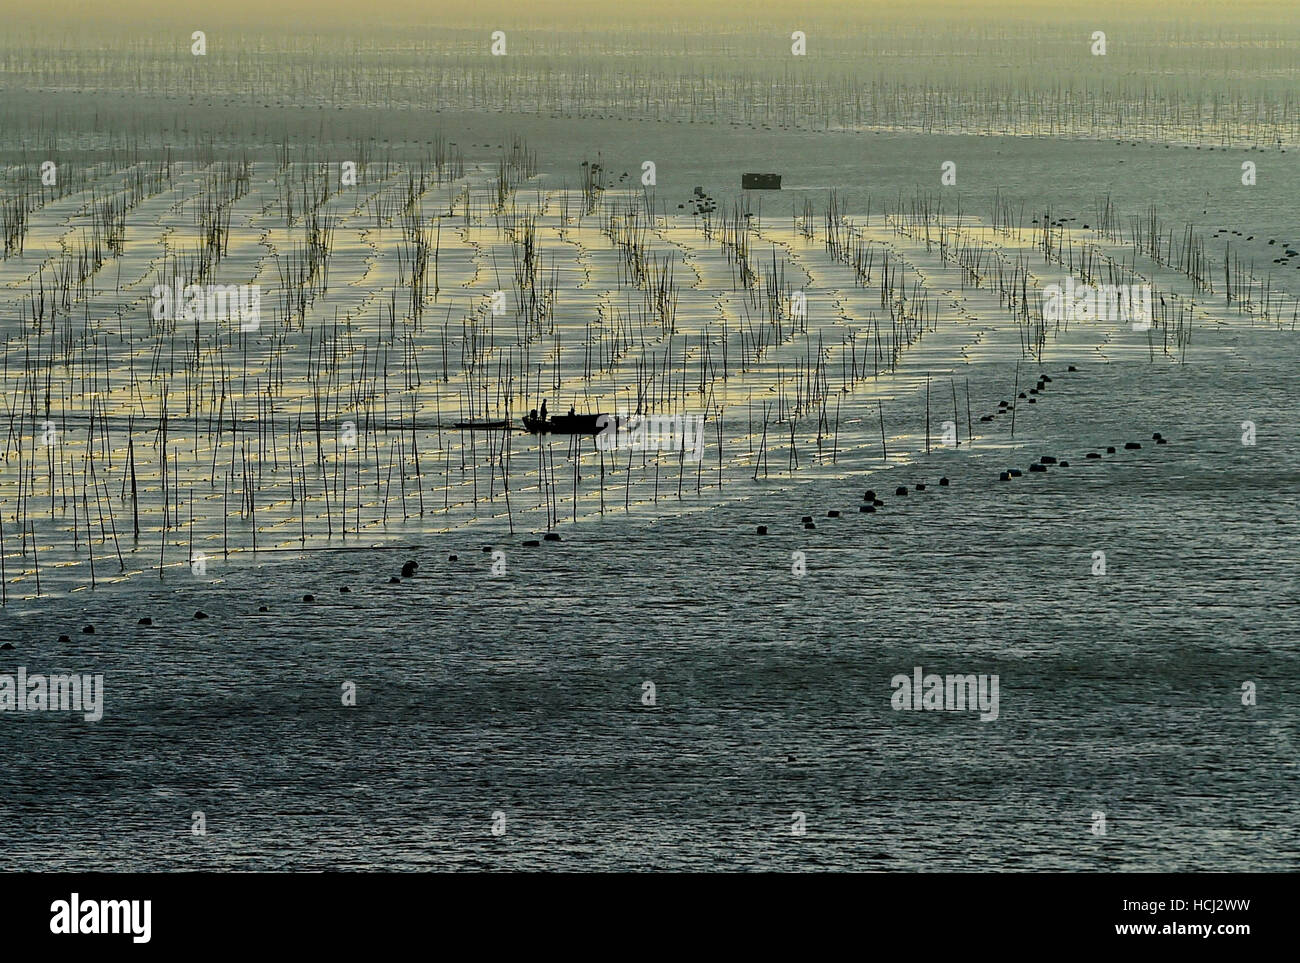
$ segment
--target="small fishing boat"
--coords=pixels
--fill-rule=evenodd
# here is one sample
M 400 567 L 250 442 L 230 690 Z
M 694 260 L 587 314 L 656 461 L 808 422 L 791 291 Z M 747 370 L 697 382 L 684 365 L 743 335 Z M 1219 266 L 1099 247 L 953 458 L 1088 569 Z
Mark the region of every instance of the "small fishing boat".
M 535 434 L 547 433 L 564 434 L 597 434 L 603 429 L 604 425 L 612 423 L 613 419 L 606 415 L 598 414 L 577 414 L 555 415 L 545 419 L 530 414 L 523 417 L 524 429 Z M 600 418 L 607 418 L 606 422 L 600 422 Z

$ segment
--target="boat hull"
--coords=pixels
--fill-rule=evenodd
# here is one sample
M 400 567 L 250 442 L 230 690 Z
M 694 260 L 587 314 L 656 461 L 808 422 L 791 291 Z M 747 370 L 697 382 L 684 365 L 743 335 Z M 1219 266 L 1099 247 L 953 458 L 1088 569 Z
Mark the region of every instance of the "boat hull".
M 560 434 L 598 434 L 609 421 L 609 416 L 600 414 L 576 414 L 574 415 L 556 415 L 547 419 L 524 417 L 523 422 L 525 430 L 535 434 L 549 433 Z M 607 420 L 602 422 L 602 418 Z

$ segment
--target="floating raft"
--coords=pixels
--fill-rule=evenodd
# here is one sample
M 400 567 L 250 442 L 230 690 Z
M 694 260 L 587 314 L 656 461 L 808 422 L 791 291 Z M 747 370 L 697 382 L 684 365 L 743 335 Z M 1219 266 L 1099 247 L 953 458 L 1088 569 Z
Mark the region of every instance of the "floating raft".
M 511 426 L 510 420 L 493 420 L 491 421 L 458 421 L 453 423 L 453 429 L 462 430 L 508 430 Z

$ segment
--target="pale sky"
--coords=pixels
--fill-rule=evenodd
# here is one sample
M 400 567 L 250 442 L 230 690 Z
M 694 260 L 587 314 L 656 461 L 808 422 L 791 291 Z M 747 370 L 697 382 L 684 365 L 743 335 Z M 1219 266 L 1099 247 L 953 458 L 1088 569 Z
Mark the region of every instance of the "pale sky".
M 125 0 L 93 4 L 83 0 L 0 0 L 0 21 L 44 24 L 56 32 L 92 19 L 134 30 L 160 24 L 191 25 L 237 23 L 250 27 L 291 23 L 308 31 L 315 25 L 335 27 L 355 23 L 360 34 L 370 24 L 412 24 L 435 30 L 440 26 L 540 23 L 568 28 L 666 25 L 671 22 L 751 24 L 759 21 L 790 24 L 794 30 L 799 22 L 838 20 L 868 30 L 872 22 L 904 19 L 920 25 L 927 19 L 1093 22 L 1102 30 L 1107 22 L 1159 21 L 1248 26 L 1254 23 L 1294 24 L 1298 18 L 1295 0 L 1085 0 L 910 0 L 906 3 L 878 0 L 455 0 Z

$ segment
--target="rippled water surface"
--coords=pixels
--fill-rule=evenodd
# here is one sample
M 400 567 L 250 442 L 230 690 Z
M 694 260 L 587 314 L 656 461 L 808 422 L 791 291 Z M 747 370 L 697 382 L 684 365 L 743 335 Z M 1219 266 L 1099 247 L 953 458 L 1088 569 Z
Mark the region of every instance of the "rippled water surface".
M 103 671 L 108 695 L 104 720 L 94 725 L 56 715 L 11 714 L 0 729 L 7 787 L 0 825 L 4 865 L 89 869 L 274 868 L 704 868 L 1256 870 L 1294 868 L 1297 644 L 1297 436 L 1287 386 L 1296 359 L 1289 339 L 1277 338 L 1276 359 L 1197 366 L 1044 365 L 1054 379 L 1035 409 L 1022 408 L 1015 449 L 947 450 L 906 466 L 793 485 L 780 493 L 658 519 L 608 517 L 563 529 L 564 541 L 529 549 L 504 532 L 426 540 L 418 550 L 265 556 L 210 583 L 130 584 L 7 615 L 3 630 L 25 665 Z M 889 680 L 920 665 L 927 671 L 999 674 L 1000 718 L 986 724 L 972 713 L 894 711 Z M 998 471 L 1053 452 L 1071 465 L 999 483 Z M 493 579 L 484 543 L 506 550 L 507 576 Z M 1239 422 L 1253 414 L 1260 428 L 1255 448 L 1241 445 Z M 417 578 L 387 584 L 408 556 L 421 561 Z M 873 515 L 856 511 L 868 486 L 886 503 Z M 342 683 L 356 683 L 357 706 L 341 706 Z M 1258 706 L 1241 705 L 1244 681 L 1257 685 Z M 1106 551 L 1107 575 L 1090 574 L 1095 550 Z M 807 575 L 793 577 L 791 552 L 805 552 Z M 206 814 L 208 836 L 191 835 L 193 812 Z M 1110 443 L 1118 453 L 1087 462 L 1084 453 Z M 1106 813 L 1106 836 L 1091 833 L 1094 810 Z M 645 682 L 654 682 L 657 706 L 642 705 Z M 795 812 L 805 813 L 806 835 L 791 834 Z M 897 498 L 894 487 L 928 485 Z M 499 811 L 507 832 L 490 833 Z

